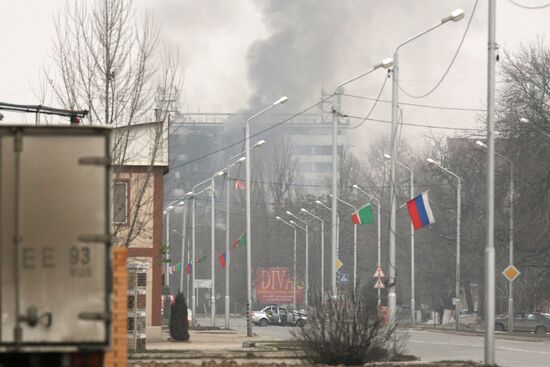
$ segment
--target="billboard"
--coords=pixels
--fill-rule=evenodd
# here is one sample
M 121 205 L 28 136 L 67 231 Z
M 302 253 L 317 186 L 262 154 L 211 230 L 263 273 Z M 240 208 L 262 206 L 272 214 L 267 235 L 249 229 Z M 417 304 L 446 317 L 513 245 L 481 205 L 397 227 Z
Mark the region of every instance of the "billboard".
M 274 268 L 260 268 L 256 270 L 256 297 L 258 302 L 265 304 L 293 304 L 293 296 L 294 280 L 287 267 L 276 267 Z M 297 285 L 296 290 L 296 304 L 302 304 L 303 302 L 304 291 L 303 287 Z

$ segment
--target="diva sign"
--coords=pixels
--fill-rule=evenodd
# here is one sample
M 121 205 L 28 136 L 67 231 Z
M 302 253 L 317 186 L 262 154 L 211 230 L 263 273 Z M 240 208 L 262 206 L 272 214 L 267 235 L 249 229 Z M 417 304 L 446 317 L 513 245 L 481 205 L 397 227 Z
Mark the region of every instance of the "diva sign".
M 265 304 L 293 304 L 294 284 L 292 275 L 288 273 L 288 268 L 282 267 L 278 267 L 276 268 L 259 268 L 256 272 L 256 297 L 259 302 Z M 296 287 L 296 303 L 300 305 L 303 301 L 304 288 L 298 285 Z

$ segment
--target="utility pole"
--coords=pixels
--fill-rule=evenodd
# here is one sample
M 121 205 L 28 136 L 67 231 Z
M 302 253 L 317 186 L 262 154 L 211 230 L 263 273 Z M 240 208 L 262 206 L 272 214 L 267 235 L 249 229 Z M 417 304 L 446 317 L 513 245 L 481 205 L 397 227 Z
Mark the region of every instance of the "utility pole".
M 496 40 L 496 0 L 489 0 L 488 5 L 488 48 L 487 89 L 487 144 L 488 148 L 487 163 L 487 242 L 485 252 L 485 286 L 484 290 L 485 308 L 484 363 L 492 366 L 495 362 L 494 327 L 495 317 L 495 260 L 494 237 L 494 159 L 495 152 L 494 141 L 495 87 L 495 73 L 496 51 L 497 47 Z

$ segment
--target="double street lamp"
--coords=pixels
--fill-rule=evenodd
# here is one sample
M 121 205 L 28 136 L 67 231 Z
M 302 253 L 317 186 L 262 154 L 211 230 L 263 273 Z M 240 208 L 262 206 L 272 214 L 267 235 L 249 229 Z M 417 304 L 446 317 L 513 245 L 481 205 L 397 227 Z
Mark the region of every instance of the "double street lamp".
M 456 22 L 464 18 L 464 11 L 461 9 L 455 9 L 449 16 L 442 18 L 440 22 L 408 39 L 400 43 L 395 49 L 393 61 L 392 94 L 392 106 L 391 149 L 391 158 L 390 181 L 391 185 L 390 194 L 390 203 L 391 207 L 390 220 L 389 243 L 389 284 L 388 295 L 389 317 L 389 322 L 391 326 L 395 325 L 396 317 L 396 289 L 395 285 L 396 267 L 396 245 L 395 238 L 397 205 L 396 204 L 396 171 L 397 143 L 398 112 L 399 70 L 399 50 L 407 44 L 446 23 L 450 21 Z
M 247 268 L 247 335 L 248 337 L 252 337 L 252 331 L 251 308 L 252 300 L 251 257 L 252 240 L 251 225 L 251 206 L 250 197 L 251 173 L 250 150 L 250 122 L 255 118 L 265 113 L 271 109 L 281 104 L 285 103 L 288 99 L 285 95 L 271 105 L 247 119 L 245 127 L 245 146 L 246 168 L 245 198 L 246 202 L 246 228 L 247 244 L 246 248 Z
M 455 282 L 455 301 L 454 299 L 455 307 L 455 324 L 457 330 L 459 329 L 460 307 L 460 249 L 461 244 L 460 240 L 461 218 L 461 178 L 456 174 L 445 168 L 430 158 L 426 160 L 431 164 L 432 164 L 439 168 L 445 172 L 453 176 L 457 179 L 457 204 L 456 227 L 456 266 L 455 273 L 456 271 Z

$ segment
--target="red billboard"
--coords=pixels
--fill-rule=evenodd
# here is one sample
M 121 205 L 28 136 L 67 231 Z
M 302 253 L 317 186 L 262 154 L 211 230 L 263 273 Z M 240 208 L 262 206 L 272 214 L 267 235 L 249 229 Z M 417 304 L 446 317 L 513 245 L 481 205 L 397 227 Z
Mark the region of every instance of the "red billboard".
M 277 267 L 275 268 L 259 268 L 256 272 L 256 297 L 259 302 L 265 304 L 293 304 L 293 278 L 289 273 L 287 267 Z M 296 286 L 296 304 L 302 304 L 303 302 L 304 288 Z

